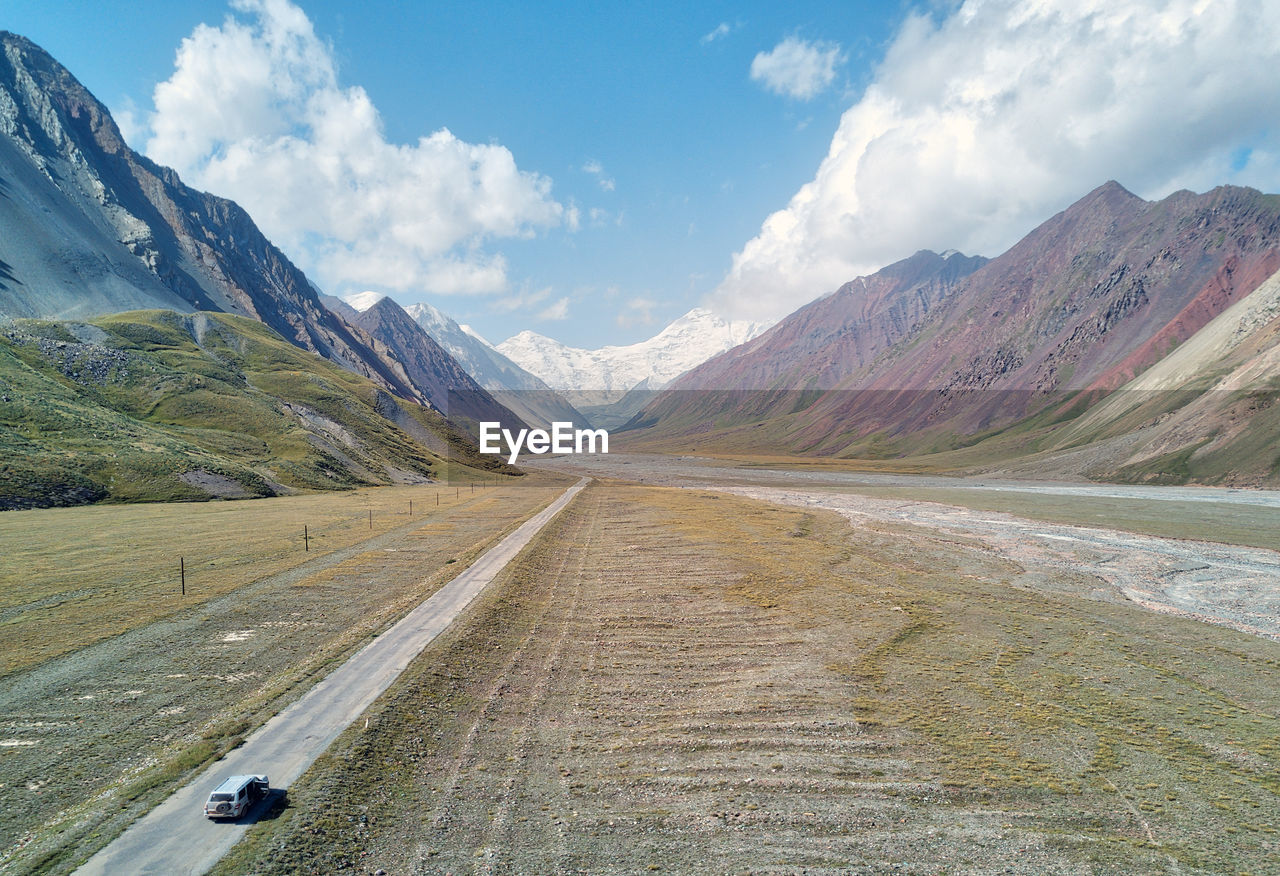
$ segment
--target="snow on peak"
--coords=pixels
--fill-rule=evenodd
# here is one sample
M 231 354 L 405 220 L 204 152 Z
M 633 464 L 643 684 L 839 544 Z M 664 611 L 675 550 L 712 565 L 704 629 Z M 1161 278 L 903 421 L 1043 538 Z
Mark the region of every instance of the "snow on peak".
M 593 350 L 570 347 L 531 331 L 523 331 L 497 346 L 498 350 L 525 369 L 538 376 L 554 389 L 620 392 L 645 383 L 649 389 L 659 388 L 704 361 L 763 332 L 769 324 L 741 321 L 728 322 L 707 309 L 694 308 L 648 340 L 625 346 L 608 346 Z
M 529 390 L 545 392 L 548 387 L 535 376 L 524 371 L 516 364 L 495 350 L 491 344 L 468 327 L 460 325 L 448 315 L 428 303 L 421 302 L 408 305 L 405 310 L 432 338 L 454 357 L 473 378 L 487 390 L 518 391 Z
M 488 347 L 494 347 L 491 343 L 468 324 L 460 324 L 459 329 L 469 336 L 477 340 Z
M 342 299 L 355 310 L 362 313 L 379 302 L 386 295 L 373 291 L 363 291 L 342 296 Z

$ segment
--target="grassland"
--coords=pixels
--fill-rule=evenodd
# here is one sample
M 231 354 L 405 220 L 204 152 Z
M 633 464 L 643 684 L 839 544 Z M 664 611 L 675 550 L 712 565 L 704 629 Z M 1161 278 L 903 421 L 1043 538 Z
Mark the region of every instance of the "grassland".
M 1280 695 L 1274 685 L 1280 654 L 1276 643 L 1100 597 L 1096 579 L 1069 570 L 1023 567 L 962 539 L 883 524 L 854 528 L 836 517 L 718 495 L 615 483 L 591 486 L 452 631 L 442 637 L 370 711 L 370 724 L 349 730 L 293 790 L 280 816 L 258 826 L 216 872 L 544 872 L 1265 873 L 1280 869 Z
M 5 552 L 0 650 L 6 672 L 0 679 L 0 870 L 6 873 L 65 873 L 199 768 L 224 752 L 358 648 L 447 581 L 493 543 L 563 490 L 569 479 L 535 476 L 444 487 L 395 487 L 231 503 L 102 506 L 9 512 L 0 516 L 0 546 Z M 187 595 L 180 595 L 178 555 L 187 559 Z M 304 552 L 303 525 L 312 540 Z
M 294 346 L 257 321 L 223 314 L 182 315 L 167 311 L 143 311 L 102 317 L 87 324 L 13 320 L 0 328 L 0 509 L 69 505 L 100 501 L 184 501 L 221 496 L 266 496 L 298 490 L 347 489 L 361 485 L 476 477 L 503 466 L 473 450 L 437 412 L 396 398 L 371 381 Z
M 255 581 L 368 539 L 475 498 L 477 492 L 498 485 L 499 478 L 447 485 L 361 489 L 343 493 L 271 498 L 254 501 L 189 504 L 143 504 L 30 510 L 0 514 L 0 657 L 0 679 L 16 671 L 146 625 L 181 610 L 189 610 Z M 413 502 L 416 518 L 408 515 Z

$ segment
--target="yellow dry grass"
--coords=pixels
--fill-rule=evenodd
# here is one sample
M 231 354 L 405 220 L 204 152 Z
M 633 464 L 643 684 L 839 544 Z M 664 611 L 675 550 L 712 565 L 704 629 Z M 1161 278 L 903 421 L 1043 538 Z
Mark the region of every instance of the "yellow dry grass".
M 138 627 L 235 590 L 247 584 L 422 519 L 446 514 L 458 508 L 508 501 L 517 493 L 544 492 L 549 496 L 561 488 L 532 478 L 466 484 L 367 488 L 354 491 L 228 502 L 107 505 L 0 513 L 0 676 Z M 183 596 L 179 565 L 186 564 L 186 592 Z M 304 549 L 304 526 L 310 549 Z

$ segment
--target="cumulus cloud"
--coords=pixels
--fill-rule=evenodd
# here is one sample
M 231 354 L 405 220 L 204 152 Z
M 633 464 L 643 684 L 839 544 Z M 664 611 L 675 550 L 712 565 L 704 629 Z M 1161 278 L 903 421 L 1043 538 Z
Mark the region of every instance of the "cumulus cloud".
M 770 51 L 757 53 L 751 64 L 750 77 L 772 92 L 799 100 L 809 100 L 824 90 L 835 80 L 836 67 L 843 61 L 839 45 L 825 42 L 810 42 L 793 36 L 785 39 Z
M 1178 187 L 1203 190 L 1228 181 L 1274 190 L 1280 186 L 1280 128 L 1274 124 L 1280 104 L 1280 6 L 1261 0 L 1149 0 L 1119 4 L 1098 0 L 970 0 L 943 21 L 912 14 L 897 33 L 871 84 L 842 118 L 818 173 L 741 249 L 710 303 L 738 317 L 774 318 L 854 277 L 926 248 L 997 255 L 1036 225 L 1110 178 L 1147 198 L 1162 197 Z
M 387 142 L 378 111 L 363 88 L 340 86 L 332 48 L 318 37 L 305 13 L 289 0 L 232 0 L 234 12 L 218 27 L 202 24 L 179 46 L 173 76 L 156 86 L 146 152 L 153 160 L 176 168 L 189 183 L 240 202 L 269 236 L 325 286 L 336 289 L 370 286 L 441 293 L 490 293 L 507 289 L 507 265 L 503 256 L 484 250 L 496 238 L 529 236 L 541 229 L 573 223 L 575 217 L 551 196 L 551 180 L 519 169 L 511 152 L 498 144 L 468 144 L 443 128 L 408 145 Z

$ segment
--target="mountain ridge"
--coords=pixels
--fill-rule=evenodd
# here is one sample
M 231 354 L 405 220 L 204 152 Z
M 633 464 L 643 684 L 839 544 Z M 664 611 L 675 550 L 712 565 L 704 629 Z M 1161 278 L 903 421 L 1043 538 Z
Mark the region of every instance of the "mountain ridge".
M 325 304 L 347 316 L 350 321 L 368 328 L 369 312 L 389 301 L 415 323 L 431 342 L 449 355 L 461 373 L 453 383 L 451 410 L 457 407 L 471 421 L 503 421 L 514 427 L 516 418 L 528 425 L 549 428 L 555 422 L 569 422 L 586 426 L 588 418 L 542 381 L 499 353 L 484 339 L 430 304 L 419 302 L 403 308 L 382 293 L 367 291 L 348 295 L 341 299 L 325 296 Z M 487 404 L 486 398 L 496 401 L 502 408 L 496 411 Z M 502 414 L 515 414 L 514 418 Z
M 1149 203 L 1111 180 L 1039 225 L 1006 252 L 982 264 L 919 308 L 918 319 L 898 337 L 886 337 L 885 302 L 866 292 L 892 279 L 882 271 L 802 308 L 752 343 L 722 355 L 687 373 L 631 422 L 632 441 L 684 446 L 696 435 L 698 447 L 743 447 L 746 440 L 761 441 L 781 452 L 873 459 L 949 452 L 981 444 L 994 456 L 1066 449 L 1054 424 L 1073 419 L 1114 390 L 1127 385 L 1256 289 L 1280 267 L 1280 197 L 1241 187 L 1221 186 L 1199 195 L 1183 191 Z M 1242 458 L 1233 440 L 1215 441 L 1228 426 L 1203 416 L 1196 428 L 1163 445 L 1175 470 L 1227 478 L 1226 468 L 1209 466 L 1208 455 L 1237 460 L 1249 484 L 1276 478 L 1280 460 Z M 1137 456 L 1102 455 L 1091 471 L 1094 476 L 1145 479 L 1175 477 L 1155 463 L 1144 467 Z M 1170 416 L 1193 396 L 1175 393 L 1141 407 L 1153 417 Z M 833 318 L 819 330 L 812 315 L 825 307 Z M 835 343 L 830 338 L 832 322 L 850 335 Z M 1255 410 L 1271 409 L 1272 397 L 1255 397 Z M 1171 459 L 1185 451 L 1196 464 Z M 806 377 L 812 373 L 829 376 L 822 384 Z M 1222 417 L 1236 416 L 1218 405 Z
M 659 388 L 711 356 L 756 336 L 768 326 L 755 322 L 726 320 L 701 307 L 692 309 L 649 339 L 628 345 L 613 345 L 590 350 L 569 346 L 529 330 L 523 331 L 497 345 L 496 349 L 554 389 L 585 393 L 599 393 L 603 399 L 615 401 L 643 382 L 648 381 L 650 388 Z
M 7 135 L 0 151 L 0 177 L 12 181 L 0 202 L 0 230 L 8 244 L 1 255 L 0 311 L 19 317 L 80 319 L 142 307 L 219 311 L 257 318 L 293 343 L 377 382 L 406 399 L 427 403 L 426 395 L 409 380 L 400 364 L 378 353 L 370 337 L 323 306 L 307 277 L 263 235 L 246 212 L 234 202 L 187 187 L 172 169 L 162 167 L 129 148 L 106 108 L 55 59 L 27 38 L 5 31 L 0 32 L 0 131 Z M 34 235 L 26 229 L 42 228 L 43 208 L 53 204 L 62 227 L 85 234 L 83 239 Z M 42 267 L 51 263 L 67 267 L 50 273 Z

